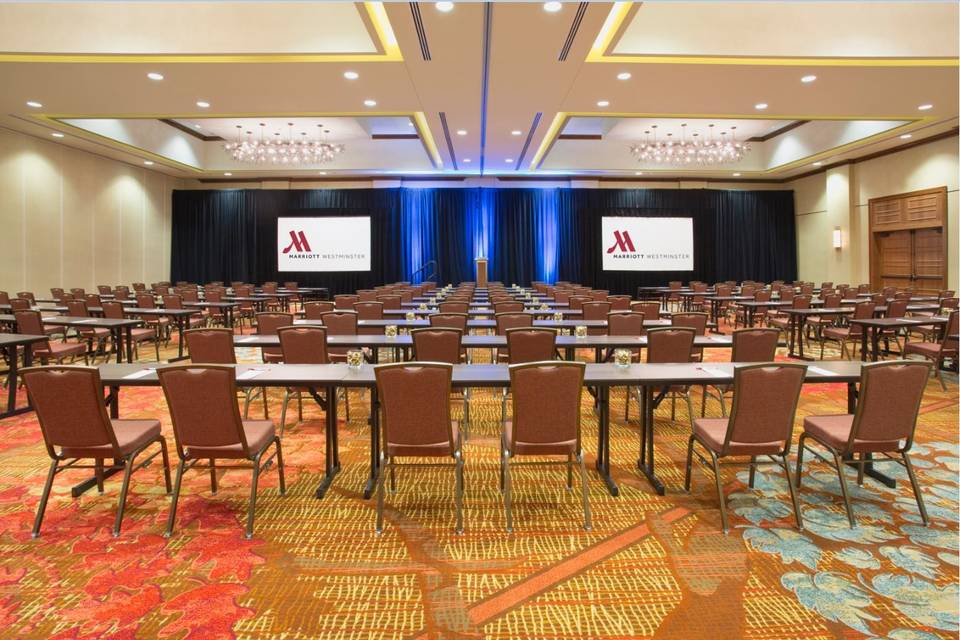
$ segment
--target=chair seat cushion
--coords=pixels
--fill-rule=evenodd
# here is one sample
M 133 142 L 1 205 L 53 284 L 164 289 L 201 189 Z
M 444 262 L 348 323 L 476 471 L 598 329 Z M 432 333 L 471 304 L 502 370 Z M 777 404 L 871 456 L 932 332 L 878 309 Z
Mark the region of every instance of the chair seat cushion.
M 135 342 L 140 342 L 153 339 L 155 335 L 155 330 L 150 328 L 133 328 L 131 331 L 131 339 Z
M 444 457 L 451 456 L 453 452 L 448 441 L 444 440 L 436 443 L 420 444 L 407 444 L 386 442 L 386 447 L 387 455 L 391 457 Z M 459 425 L 457 421 L 451 421 L 454 449 L 458 449 L 460 445 Z
M 48 343 L 48 349 L 43 348 L 43 343 L 40 343 L 41 347 L 40 352 L 47 351 L 52 358 L 61 358 L 76 355 L 83 355 L 86 350 L 86 344 L 79 342 L 61 342 L 53 341 Z
M 243 420 L 242 425 L 250 454 L 253 456 L 263 451 L 272 441 L 275 435 L 275 429 L 271 420 Z M 245 457 L 240 443 L 222 446 L 186 447 L 188 458 L 220 458 L 241 459 Z
M 905 346 L 904 355 L 913 353 L 922 355 L 932 359 L 936 359 L 940 356 L 941 347 L 940 343 L 928 342 L 908 342 Z
M 159 437 L 161 432 L 160 422 L 156 420 L 129 420 L 113 419 L 111 422 L 121 455 L 127 455 Z M 100 446 L 63 448 L 62 455 L 67 457 L 90 458 L 106 458 L 115 455 L 112 445 L 104 445 Z
M 804 420 L 804 432 L 812 436 L 822 443 L 844 453 L 848 452 L 847 446 L 853 422 L 853 415 L 849 414 L 835 415 L 807 416 Z M 853 453 L 863 453 L 899 450 L 902 446 L 901 442 L 896 440 L 878 441 L 863 440 L 857 439 L 849 451 Z
M 706 447 L 717 454 L 722 452 L 728 426 L 728 418 L 698 418 L 694 420 L 693 431 L 698 440 Z M 784 448 L 784 442 L 779 441 L 752 443 L 730 441 L 726 455 L 768 455 L 779 454 Z
M 823 330 L 823 335 L 826 337 L 838 340 L 843 340 L 852 337 L 860 337 L 851 333 L 850 327 L 828 327 Z
M 520 441 L 513 443 L 512 455 L 571 455 L 576 454 L 576 439 L 545 443 L 526 442 Z M 513 434 L 513 421 L 505 421 L 504 426 L 505 443 L 508 449 L 511 445 Z

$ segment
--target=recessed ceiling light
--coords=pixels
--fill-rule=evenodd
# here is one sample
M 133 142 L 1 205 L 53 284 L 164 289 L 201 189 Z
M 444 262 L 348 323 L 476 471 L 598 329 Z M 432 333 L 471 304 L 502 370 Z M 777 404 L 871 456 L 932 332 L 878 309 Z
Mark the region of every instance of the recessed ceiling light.
M 912 134 L 907 133 L 905 134 L 900 135 L 900 139 L 908 139 L 912 137 Z
M 28 101 L 27 100 L 26 105 L 32 108 L 40 108 L 43 106 L 40 102 L 34 101 Z
M 523 135 L 521 130 L 512 130 L 510 135 L 517 136 Z
M 735 173 L 733 173 L 734 178 L 735 177 L 737 177 L 741 176 L 741 173 L 737 172 Z
M 934 106 L 931 104 L 922 104 L 917 107 L 918 109 L 923 111 L 931 109 Z
M 543 3 L 543 9 L 548 12 L 552 13 L 560 11 L 562 8 L 562 3 L 558 1 L 551 1 Z
M 164 79 L 164 78 L 163 74 L 156 72 L 149 72 L 147 75 L 148 78 L 155 81 L 160 81 Z
M 812 163 L 813 166 L 817 166 L 818 167 L 822 165 L 822 161 L 817 161 Z
M 617 76 L 616 76 L 618 80 L 629 80 L 632 76 L 633 75 L 629 72 L 622 72 L 617 74 Z
M 601 100 L 596 103 L 598 107 L 605 108 L 603 107 L 608 107 L 610 103 L 606 100 Z
M 507 163 L 513 163 L 514 161 L 514 159 L 510 158 L 506 158 L 505 161 Z
M 409 121 L 407 122 L 408 126 L 409 126 L 413 127 L 414 125 L 415 124 L 411 121 Z
M 52 136 L 58 138 L 63 138 L 64 136 L 64 134 L 59 132 L 55 132 L 51 133 Z
M 227 177 L 234 175 L 230 172 L 224 172 L 223 176 L 229 176 Z
M 767 108 L 769 104 L 765 103 L 762 102 L 760 103 L 755 104 L 755 109 L 759 110 L 763 110 Z
M 210 103 L 205 101 L 196 101 L 196 106 L 202 108 L 208 108 L 210 107 Z
M 440 2 L 436 2 L 435 6 L 438 11 L 445 12 L 451 12 L 454 8 L 454 3 L 447 1 L 442 1 Z
M 636 171 L 635 174 L 636 175 L 638 176 L 643 175 L 643 172 L 641 171 Z
M 457 135 L 462 136 L 463 136 L 467 135 L 468 131 L 464 129 L 460 129 L 456 131 Z
M 350 80 L 355 80 L 359 78 L 359 74 L 357 72 L 348 70 L 343 73 L 344 78 Z
M 817 77 L 818 76 L 810 74 L 812 75 L 806 75 L 802 77 L 801 78 L 801 82 L 806 83 L 810 83 L 814 82 L 817 78 Z
M 318 174 L 321 175 L 327 175 L 327 172 L 325 171 L 319 171 Z
M 471 159 L 469 158 L 465 158 L 461 161 L 465 163 L 470 163 L 471 161 Z
M 374 100 L 370 99 L 366 99 L 363 104 L 368 107 L 375 107 L 378 103 Z
M 145 160 L 144 159 L 143 164 L 147 166 L 151 166 L 155 163 L 153 161 L 149 160 Z

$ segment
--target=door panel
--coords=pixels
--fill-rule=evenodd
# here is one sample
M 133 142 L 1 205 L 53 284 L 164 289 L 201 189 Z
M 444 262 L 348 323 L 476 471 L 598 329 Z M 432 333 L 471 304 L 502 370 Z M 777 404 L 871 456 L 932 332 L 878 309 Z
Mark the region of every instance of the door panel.
M 886 286 L 909 288 L 918 293 L 929 294 L 945 289 L 948 285 L 946 274 L 947 248 L 945 243 L 946 217 L 946 187 L 870 199 L 869 206 L 871 284 L 875 291 Z
M 918 229 L 913 232 L 913 260 L 914 264 L 915 288 L 919 293 L 935 293 L 945 288 L 945 262 L 943 254 L 943 233 L 942 228 L 931 228 L 929 229 Z
M 880 253 L 879 288 L 890 286 L 902 288 L 911 287 L 912 266 L 911 261 L 911 234 L 908 230 L 878 234 L 878 248 Z

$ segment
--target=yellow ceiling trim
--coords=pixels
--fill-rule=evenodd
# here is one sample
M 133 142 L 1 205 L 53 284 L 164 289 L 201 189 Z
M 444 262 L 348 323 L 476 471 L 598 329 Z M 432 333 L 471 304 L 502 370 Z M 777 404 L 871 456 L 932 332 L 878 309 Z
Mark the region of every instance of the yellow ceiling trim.
M 423 145 L 435 168 L 440 169 L 443 165 L 443 161 L 435 142 L 425 116 L 424 112 L 415 112 L 411 115 Z
M 231 63 L 235 64 L 250 63 L 332 63 L 355 62 L 403 62 L 403 57 L 387 14 L 382 2 L 363 2 L 364 7 L 373 26 L 383 53 L 364 54 L 360 53 L 238 54 L 111 54 L 0 53 L 0 62 L 93 63 Z
M 960 67 L 960 58 L 910 58 L 888 57 L 855 58 L 849 57 L 819 57 L 713 56 L 630 54 L 613 54 L 611 50 L 627 25 L 627 19 L 633 8 L 634 2 L 615 2 L 597 36 L 586 58 L 586 62 L 628 64 L 736 65 L 745 66 L 773 66 L 872 67 Z
M 906 124 L 819 152 L 811 156 L 759 171 L 743 171 L 755 176 L 768 174 L 785 170 L 871 142 L 875 140 L 888 138 L 926 125 L 934 121 L 934 117 L 902 116 L 835 116 L 732 114 L 681 114 L 606 112 L 558 112 L 547 131 L 529 165 L 530 170 L 537 170 L 558 138 L 566 122 L 573 117 L 624 118 L 704 119 L 751 119 L 774 120 L 833 120 L 854 121 L 859 120 L 882 121 L 906 121 Z

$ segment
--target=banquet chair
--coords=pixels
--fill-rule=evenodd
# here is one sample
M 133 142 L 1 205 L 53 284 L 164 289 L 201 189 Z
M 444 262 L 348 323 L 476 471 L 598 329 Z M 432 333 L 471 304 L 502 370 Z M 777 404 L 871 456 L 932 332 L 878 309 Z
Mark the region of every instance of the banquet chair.
M 496 331 L 496 335 L 506 335 L 507 330 L 513 328 L 528 328 L 533 326 L 533 315 L 525 313 L 503 313 L 495 315 Z M 509 361 L 509 343 L 507 349 L 497 349 L 496 354 L 495 362 L 505 362 Z
M 520 364 L 530 362 L 548 361 L 558 359 L 556 347 L 557 330 L 546 327 L 521 326 L 519 327 L 505 328 L 504 333 L 507 343 L 506 363 L 511 364 Z M 503 389 L 501 400 L 501 421 L 506 420 L 509 389 Z
M 282 326 L 292 326 L 294 317 L 292 313 L 274 312 L 262 312 L 255 315 L 257 334 L 266 336 L 277 335 L 277 329 Z M 283 362 L 283 354 L 281 349 L 277 347 L 265 347 L 261 349 L 262 360 L 266 363 L 278 363 Z
M 370 302 L 355 302 L 352 309 L 357 313 L 357 320 L 383 320 L 384 316 L 383 312 L 385 308 L 384 303 L 379 301 L 374 301 Z M 375 335 L 384 333 L 383 327 L 360 327 L 357 332 L 361 335 Z
M 587 474 L 583 459 L 581 440 L 581 400 L 585 367 L 584 363 L 552 360 L 510 365 L 510 389 L 513 399 L 512 421 L 503 421 L 500 488 L 503 493 L 507 533 L 513 533 L 513 495 L 511 461 L 521 456 L 558 456 L 565 459 L 552 463 L 567 465 L 567 489 L 572 490 L 573 460 L 579 465 L 584 530 L 590 531 L 592 527 Z M 552 464 L 547 462 L 519 463 L 512 464 Z
M 285 495 L 284 466 L 280 439 L 271 420 L 242 420 L 235 400 L 237 392 L 234 367 L 224 365 L 197 365 L 189 364 L 159 368 L 157 372 L 169 410 L 176 442 L 179 462 L 165 536 L 170 538 L 174 527 L 178 502 L 184 473 L 194 468 L 209 468 L 212 493 L 217 493 L 216 459 L 252 462 L 252 477 L 245 534 L 246 539 L 252 538 L 259 476 L 276 460 L 279 477 L 280 495 Z M 264 456 L 272 445 L 275 453 L 264 460 Z M 245 465 L 219 468 L 251 468 Z M 210 462 L 206 465 L 199 464 L 205 460 Z
M 705 336 L 709 315 L 703 312 L 684 312 L 672 314 L 671 322 L 671 326 L 678 327 L 689 327 L 695 330 L 697 336 Z M 694 348 L 691 354 L 692 360 L 703 361 L 703 348 Z
M 321 315 L 320 321 L 327 331 L 327 336 L 358 336 L 358 314 L 354 311 L 335 310 Z M 327 347 L 328 360 L 332 363 L 346 363 L 348 351 L 356 350 L 346 347 Z M 343 388 L 345 408 L 345 418 L 349 422 L 350 416 L 349 389 Z
M 397 294 L 389 294 L 385 295 L 377 295 L 377 301 L 383 304 L 383 310 L 398 310 L 402 308 L 402 296 Z
M 907 471 L 923 523 L 928 524 L 927 514 L 919 486 L 908 453 L 912 446 L 919 410 L 931 365 L 926 362 L 900 360 L 865 364 L 862 368 L 857 406 L 853 414 L 805 416 L 798 447 L 796 474 L 796 485 L 800 488 L 804 448 L 811 448 L 806 440 L 811 439 L 826 449 L 833 459 L 833 465 L 837 473 L 850 527 L 857 527 L 844 474 L 846 464 L 855 464 L 858 468 L 857 484 L 863 484 L 865 465 L 880 462 L 901 462 Z M 885 453 L 885 458 L 874 460 L 872 454 Z M 893 455 L 899 455 L 902 460 L 897 460 Z
M 943 329 L 943 336 L 940 342 L 907 342 L 903 352 L 905 360 L 911 354 L 919 355 L 933 363 L 933 370 L 941 386 L 942 390 L 946 391 L 947 387 L 942 374 L 942 367 L 946 358 L 951 358 L 956 362 L 958 355 L 958 341 L 955 337 L 960 329 L 957 324 L 960 313 L 955 309 L 949 316 L 948 324 Z
M 40 529 L 55 476 L 65 470 L 92 467 L 75 463 L 85 459 L 93 459 L 97 486 L 100 494 L 104 492 L 104 460 L 112 457 L 114 466 L 123 466 L 124 472 L 112 535 L 119 536 L 131 476 L 134 472 L 147 466 L 157 455 L 161 454 L 167 494 L 171 491 L 170 467 L 166 443 L 162 435 L 160 422 L 152 419 L 123 420 L 108 418 L 99 371 L 95 368 L 51 366 L 23 368 L 21 374 L 36 412 L 44 442 L 51 464 L 41 496 L 32 531 L 32 538 L 40 537 Z M 159 450 L 139 462 L 137 457 L 153 444 L 159 444 Z
M 162 303 L 165 308 L 173 310 L 182 310 L 185 308 L 183 304 L 184 299 L 182 295 L 178 294 L 168 294 L 162 296 Z M 187 329 L 199 328 L 206 325 L 206 319 L 200 311 L 187 317 Z
M 396 467 L 435 466 L 437 464 L 411 463 L 398 463 L 397 458 L 453 458 L 455 475 L 456 533 L 463 534 L 463 497 L 464 491 L 462 446 L 459 425 L 451 418 L 449 398 L 452 390 L 453 364 L 438 362 L 415 362 L 380 365 L 374 369 L 382 414 L 382 446 L 376 486 L 377 497 L 376 532 L 382 534 L 384 515 L 384 487 L 386 476 L 390 476 L 390 493 L 396 493 Z
M 740 363 L 774 362 L 779 344 L 779 330 L 772 328 L 761 328 L 755 327 L 738 329 L 732 333 L 732 345 L 731 362 Z M 733 388 L 727 384 L 711 385 L 718 393 L 716 397 L 720 404 L 721 415 L 726 417 L 725 397 Z M 708 395 L 713 398 L 712 394 L 705 393 L 702 399 L 701 410 L 701 417 L 705 416 L 705 402 Z
M 334 303 L 335 309 L 349 311 L 353 309 L 353 305 L 359 301 L 359 297 L 356 295 L 339 294 L 334 296 Z
M 135 358 L 139 359 L 139 347 L 141 343 L 151 341 L 155 344 L 155 355 L 158 363 L 160 361 L 159 350 L 159 339 L 155 328 L 145 327 L 132 327 L 129 334 L 129 337 L 132 343 Z M 120 302 L 114 301 L 104 301 L 101 306 L 104 317 L 108 319 L 126 319 L 124 306 Z M 116 344 L 116 340 L 113 338 L 112 351 L 115 354 L 123 349 L 123 344 Z
M 568 298 L 569 310 L 581 310 L 584 304 L 584 303 L 588 303 L 593 301 L 590 296 L 582 295 L 573 295 Z
M 695 337 L 697 333 L 694 328 L 683 326 L 670 326 L 651 329 L 647 331 L 647 363 L 653 364 L 660 363 L 688 363 L 693 361 L 693 346 Z M 671 398 L 671 421 L 675 420 L 676 398 L 681 397 L 685 398 L 692 427 L 693 417 L 693 411 L 689 385 L 672 385 L 661 390 L 662 398 Z
M 87 343 L 87 351 L 92 353 L 95 363 L 97 354 L 102 354 L 106 355 L 106 341 L 111 337 L 111 333 L 109 329 L 97 327 L 88 327 L 86 328 L 78 328 L 78 337 Z M 71 317 L 90 317 L 86 301 L 82 300 L 73 300 L 66 303 L 67 309 L 67 315 Z M 96 342 L 96 349 L 92 348 Z
M 147 327 L 155 330 L 158 337 L 166 343 L 170 337 L 170 319 L 167 317 L 149 315 L 151 316 L 142 316 L 141 319 Z M 153 294 L 137 293 L 135 300 L 138 308 L 149 309 L 153 309 L 157 308 Z
M 236 365 L 236 356 L 233 343 L 233 331 L 228 328 L 208 328 L 192 329 L 184 332 L 184 337 L 191 362 L 197 364 L 213 364 Z M 247 387 L 241 391 L 244 398 L 244 417 L 248 417 L 250 403 L 259 396 L 263 397 L 264 415 L 268 415 L 267 399 L 261 388 Z
M 630 311 L 631 297 L 628 295 L 612 295 L 607 297 L 606 301 L 611 304 L 610 311 Z
M 327 352 L 327 329 L 322 326 L 282 326 L 277 328 L 276 333 L 279 337 L 282 360 L 285 364 L 328 364 L 329 360 Z M 286 387 L 281 408 L 279 438 L 283 437 L 286 421 L 286 414 L 290 399 L 295 396 L 298 404 L 298 422 L 303 422 L 303 409 L 302 394 L 312 392 L 308 387 Z M 328 412 L 330 407 L 323 407 Z
M 645 317 L 643 313 L 636 311 L 617 312 L 611 311 L 607 316 L 607 335 L 616 336 L 643 336 L 646 332 L 644 325 Z M 639 406 L 640 403 L 639 388 L 627 385 L 626 391 L 624 421 L 629 420 L 629 407 L 631 393 L 636 399 Z M 631 361 L 637 363 L 641 361 L 641 348 L 631 348 Z M 607 349 L 604 359 L 605 362 L 613 358 L 615 349 Z
M 612 306 L 610 302 L 606 301 L 592 301 L 588 302 L 584 302 L 581 307 L 582 311 L 581 320 L 606 320 Z M 607 329 L 603 327 L 588 327 L 587 331 L 589 335 L 606 335 Z
M 438 362 L 456 365 L 465 362 L 465 350 L 461 347 L 463 330 L 456 328 L 431 327 L 415 329 L 410 332 L 413 345 L 413 354 L 414 360 L 422 362 Z M 469 439 L 470 413 L 469 407 L 470 393 L 470 388 L 466 388 L 461 391 L 455 389 L 454 394 L 462 395 L 463 403 L 464 440 Z
M 793 424 L 807 365 L 770 362 L 739 367 L 734 370 L 733 401 L 729 418 L 698 418 L 693 421 L 692 432 L 688 440 L 684 489 L 690 491 L 693 454 L 697 443 L 709 455 L 715 479 L 724 534 L 730 532 L 720 472 L 723 458 L 749 456 L 749 462 L 733 462 L 728 464 L 749 464 L 749 486 L 753 489 L 756 467 L 760 464 L 776 464 L 785 471 L 798 530 L 804 530 L 795 488 L 787 459 L 792 439 Z M 757 456 L 768 456 L 772 462 L 757 462 Z M 698 458 L 706 465 L 707 460 L 698 454 Z
M 68 357 L 72 363 L 78 356 L 83 356 L 84 364 L 88 364 L 87 348 L 84 342 L 52 341 L 48 339 L 44 341 L 31 344 L 32 357 L 45 365 L 52 360 L 60 365 Z M 18 333 L 32 335 L 46 335 L 42 322 L 41 313 L 35 310 L 16 310 L 14 316 Z
M 814 335 L 821 344 L 821 351 L 823 346 L 822 331 L 826 328 L 832 326 L 837 323 L 839 316 L 827 315 L 814 315 L 806 317 L 802 330 L 806 331 L 807 337 L 811 328 L 814 332 Z M 829 294 L 822 297 L 823 301 L 822 308 L 827 309 L 841 308 L 843 297 L 839 294 Z
M 314 320 L 319 320 L 324 313 L 330 312 L 335 310 L 335 306 L 334 303 L 327 301 L 318 301 L 316 302 L 308 302 L 303 304 L 302 307 L 305 319 Z
M 509 301 L 497 302 L 493 305 L 495 313 L 499 313 L 524 312 L 524 303 L 520 301 L 515 301 L 511 300 Z
M 465 301 L 451 301 L 447 300 L 438 304 L 437 307 L 438 311 L 442 313 L 450 313 L 467 314 L 469 309 L 469 302 Z
M 658 320 L 661 318 L 660 309 L 660 302 L 654 301 L 639 301 L 631 303 L 630 307 L 631 311 L 642 313 L 644 316 L 645 320 Z

